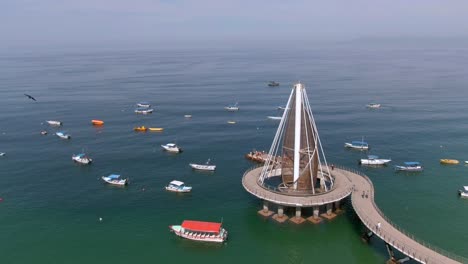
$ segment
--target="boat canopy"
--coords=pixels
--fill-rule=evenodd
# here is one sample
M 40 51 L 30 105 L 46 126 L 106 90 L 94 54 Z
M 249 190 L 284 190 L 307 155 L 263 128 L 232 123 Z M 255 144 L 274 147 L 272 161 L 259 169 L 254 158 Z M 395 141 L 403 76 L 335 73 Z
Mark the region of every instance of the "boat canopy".
M 176 144 L 172 143 L 169 143 L 165 145 L 168 147 L 176 147 Z
M 363 141 L 352 141 L 352 145 L 359 145 L 363 146 L 368 145 L 368 143 Z
M 375 155 L 368 155 L 368 159 L 378 159 L 379 157 Z
M 182 228 L 192 231 L 197 232 L 202 232 L 219 233 L 222 224 L 220 223 L 210 222 L 196 221 L 188 220 L 184 220 L 182 224 Z
M 179 181 L 175 180 L 174 180 L 170 182 L 170 184 L 178 186 L 180 186 L 184 185 L 184 182 Z
M 468 186 L 463 186 L 465 191 L 467 191 L 468 193 Z
M 404 162 L 405 165 L 410 166 L 418 166 L 421 164 L 418 162 Z
M 108 176 L 108 178 L 113 179 L 117 179 L 121 176 L 116 174 L 112 174 Z

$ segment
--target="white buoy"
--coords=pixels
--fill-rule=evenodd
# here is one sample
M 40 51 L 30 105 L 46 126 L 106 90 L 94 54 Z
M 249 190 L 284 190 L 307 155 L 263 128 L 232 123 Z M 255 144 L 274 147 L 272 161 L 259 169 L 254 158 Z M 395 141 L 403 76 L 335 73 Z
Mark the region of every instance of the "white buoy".
M 103 218 L 102 220 L 102 217 L 99 217 L 99 221 L 102 222 Z

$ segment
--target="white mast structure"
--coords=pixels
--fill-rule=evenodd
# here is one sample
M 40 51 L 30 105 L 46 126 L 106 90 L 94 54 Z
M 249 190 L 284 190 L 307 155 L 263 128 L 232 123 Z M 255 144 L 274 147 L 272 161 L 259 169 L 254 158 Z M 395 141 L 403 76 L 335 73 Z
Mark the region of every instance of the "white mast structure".
M 264 185 L 267 178 L 278 176 L 283 176 L 283 182 L 280 189 L 291 192 L 298 191 L 308 191 L 316 194 L 316 179 L 320 180 L 320 193 L 326 192 L 332 189 L 334 181 L 329 170 L 310 105 L 305 88 L 301 83 L 296 83 L 293 88 L 290 95 L 284 112 L 270 149 L 265 163 L 259 178 L 259 184 Z M 284 142 L 290 138 L 294 140 L 293 149 Z M 289 133 L 292 133 L 292 127 L 294 127 L 294 137 Z M 291 178 L 292 182 L 285 180 Z M 294 126 L 290 124 L 294 121 Z M 282 153 L 278 153 L 281 148 Z M 278 154 L 282 154 L 280 159 Z M 290 163 L 292 158 L 293 164 Z

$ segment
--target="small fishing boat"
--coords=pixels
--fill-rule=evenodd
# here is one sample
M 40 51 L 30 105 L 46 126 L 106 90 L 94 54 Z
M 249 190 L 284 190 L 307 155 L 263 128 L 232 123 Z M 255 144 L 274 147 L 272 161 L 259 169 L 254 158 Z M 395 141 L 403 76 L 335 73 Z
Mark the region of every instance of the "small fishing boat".
M 153 112 L 155 110 L 151 108 L 136 108 L 134 112 L 138 114 L 149 114 Z
M 440 163 L 443 164 L 450 165 L 454 165 L 459 164 L 459 161 L 454 159 L 440 159 Z
M 464 198 L 468 198 L 468 186 L 463 186 L 463 189 L 459 190 L 459 195 Z
M 184 115 L 185 118 L 192 118 L 192 115 Z
M 404 165 L 395 165 L 395 170 L 398 171 L 409 171 L 413 172 L 418 171 L 422 171 L 423 169 L 423 168 L 419 162 L 404 162 Z
M 78 154 L 73 154 L 72 156 L 72 160 L 78 163 L 84 164 L 88 164 L 92 162 L 92 159 L 89 157 L 84 153 L 80 153 Z
M 280 85 L 279 83 L 274 81 L 270 81 L 268 84 L 268 86 L 272 87 L 276 87 Z
M 104 121 L 100 120 L 91 120 L 92 125 L 93 125 L 97 126 L 104 125 Z
M 278 106 L 277 109 L 280 110 L 285 110 L 288 109 L 284 106 Z
M 65 132 L 56 132 L 55 134 L 59 137 L 63 139 L 71 139 L 71 136 Z
M 201 164 L 189 163 L 189 167 L 190 166 L 194 169 L 199 170 L 210 171 L 214 171 L 216 169 L 216 165 L 210 164 L 210 160 L 209 158 L 205 164 Z
M 170 231 L 174 232 L 177 236 L 188 239 L 197 241 L 212 242 L 216 242 L 221 243 L 227 240 L 228 232 L 222 227 L 222 223 L 186 220 L 185 219 L 181 225 L 173 225 L 169 226 Z
M 139 102 L 135 105 L 137 105 L 137 107 L 142 108 L 147 108 L 151 107 L 151 104 L 148 102 Z
M 283 118 L 280 116 L 267 116 L 268 119 L 275 120 L 280 120 Z
M 169 143 L 165 145 L 161 145 L 161 147 L 165 150 L 169 152 L 178 153 L 182 152 L 183 150 L 175 144 L 173 143 Z
M 163 128 L 157 128 L 152 127 L 148 128 L 149 131 L 154 132 L 161 132 L 165 129 Z
M 228 124 L 236 124 L 236 121 L 227 121 Z
M 138 127 L 134 127 L 134 131 L 141 132 L 145 132 L 149 129 L 148 128 L 144 126 L 140 126 Z
M 238 103 L 234 104 L 236 105 L 231 105 L 224 107 L 225 110 L 230 111 L 237 111 L 239 110 Z
M 127 178 L 125 179 L 121 178 L 121 175 L 113 174 L 112 174 L 108 176 L 103 176 L 101 177 L 105 182 L 110 184 L 113 185 L 124 186 L 128 184 L 128 180 Z
M 368 143 L 362 140 L 360 141 L 353 141 L 350 143 L 345 143 L 344 147 L 349 148 L 361 150 L 368 150 L 369 148 L 369 147 Z
M 63 123 L 59 121 L 58 121 L 48 120 L 50 121 L 46 121 L 49 125 L 56 126 L 61 126 Z
M 41 131 L 40 134 L 43 135 L 47 135 L 48 133 L 48 132 L 44 130 L 45 131 Z
M 175 180 L 172 181 L 164 188 L 168 191 L 186 193 L 184 192 L 189 192 L 193 189 L 192 188 L 191 186 L 185 186 L 184 182 Z
M 380 159 L 378 156 L 374 155 L 369 155 L 367 159 L 360 159 L 359 164 L 364 165 L 385 165 L 390 162 L 391 162 L 391 159 Z
M 6 154 L 7 153 L 1 152 L 0 151 L 0 156 L 5 156 Z
M 366 105 L 367 108 L 376 109 L 381 107 L 381 104 L 375 103 L 371 103 Z
M 468 164 L 468 161 L 465 161 L 465 164 Z

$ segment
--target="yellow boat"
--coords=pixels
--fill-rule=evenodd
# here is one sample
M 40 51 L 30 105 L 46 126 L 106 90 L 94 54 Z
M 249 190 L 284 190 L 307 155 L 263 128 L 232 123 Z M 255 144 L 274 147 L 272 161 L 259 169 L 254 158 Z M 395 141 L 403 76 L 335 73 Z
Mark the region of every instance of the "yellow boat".
M 443 164 L 453 164 L 451 165 L 459 164 L 459 161 L 458 160 L 450 159 L 440 159 L 440 163 Z
M 145 126 L 141 126 L 139 127 L 135 127 L 134 130 L 136 131 L 143 132 L 147 131 L 147 128 Z
M 150 128 L 152 127 L 148 128 L 150 132 L 151 131 L 156 132 L 160 132 L 164 130 L 164 128 Z

